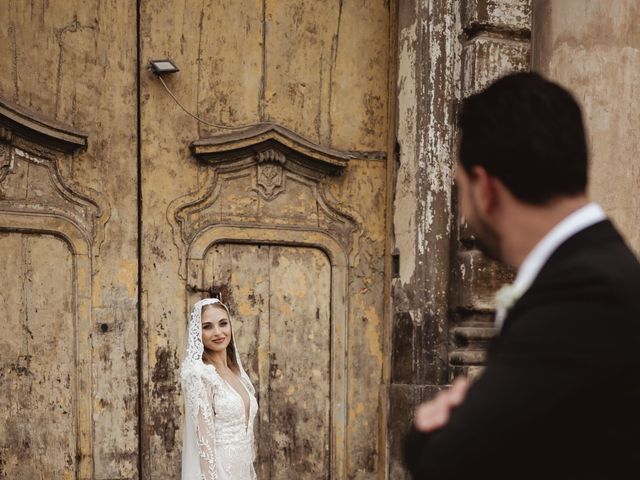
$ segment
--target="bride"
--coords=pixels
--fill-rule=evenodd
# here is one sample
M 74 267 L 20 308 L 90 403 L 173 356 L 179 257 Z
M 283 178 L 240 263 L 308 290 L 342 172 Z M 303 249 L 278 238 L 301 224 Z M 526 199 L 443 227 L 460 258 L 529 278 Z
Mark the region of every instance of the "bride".
M 188 324 L 186 353 L 181 370 L 182 387 L 185 400 L 185 418 L 182 460 L 182 480 L 256 480 L 253 464 L 255 453 L 253 426 L 258 406 L 254 395 L 255 391 L 242 365 L 235 343 L 228 308 L 216 298 L 210 298 L 196 302 Z

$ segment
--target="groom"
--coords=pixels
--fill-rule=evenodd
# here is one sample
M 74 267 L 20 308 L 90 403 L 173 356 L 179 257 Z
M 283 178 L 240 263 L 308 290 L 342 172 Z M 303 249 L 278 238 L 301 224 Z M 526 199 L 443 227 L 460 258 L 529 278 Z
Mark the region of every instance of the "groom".
M 489 256 L 517 268 L 515 283 L 500 295 L 496 321 L 500 332 L 491 345 L 485 371 L 472 385 L 462 378 L 434 399 L 418 407 L 405 447 L 405 461 L 414 479 L 601 479 L 640 478 L 640 265 L 600 207 L 587 198 L 587 150 L 580 109 L 570 92 L 534 73 L 520 73 L 504 77 L 465 101 L 459 120 L 461 134 L 457 175 L 461 212 L 474 231 L 479 247 Z

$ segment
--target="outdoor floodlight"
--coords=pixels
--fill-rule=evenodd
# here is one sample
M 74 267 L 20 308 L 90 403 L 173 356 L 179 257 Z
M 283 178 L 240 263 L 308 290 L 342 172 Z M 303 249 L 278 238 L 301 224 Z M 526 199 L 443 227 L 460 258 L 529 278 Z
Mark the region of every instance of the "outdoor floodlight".
M 172 60 L 168 59 L 163 59 L 161 60 L 151 60 L 149 63 L 149 67 L 152 72 L 156 75 L 175 73 L 179 71 L 179 70 Z
M 184 106 L 170 89 L 162 77 L 166 74 L 178 73 L 179 69 L 171 59 L 161 59 L 159 60 L 150 60 L 148 68 L 156 77 L 170 96 L 185 113 L 200 122 L 207 125 L 222 129 L 233 130 L 246 128 L 249 125 L 241 125 L 235 126 L 223 125 L 211 122 L 207 122 L 191 112 Z M 210 291 L 210 297 L 215 295 Z

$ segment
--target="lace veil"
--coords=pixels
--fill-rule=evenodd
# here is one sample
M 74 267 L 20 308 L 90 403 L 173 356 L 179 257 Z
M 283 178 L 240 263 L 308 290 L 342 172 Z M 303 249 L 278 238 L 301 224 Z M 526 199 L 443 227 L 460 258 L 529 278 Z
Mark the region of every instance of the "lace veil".
M 216 298 L 208 298 L 199 301 L 195 304 L 188 322 L 185 355 L 181 370 L 181 380 L 185 404 L 185 419 L 183 439 L 182 466 L 182 480 L 217 480 L 215 449 L 213 399 L 216 389 L 220 387 L 223 380 L 216 371 L 214 365 L 205 364 L 202 359 L 204 348 L 202 340 L 201 313 L 204 306 L 212 304 L 218 304 L 226 310 L 231 324 L 233 345 L 235 352 L 235 358 L 240 371 L 240 377 L 250 394 L 255 395 L 255 390 L 243 367 L 233 333 L 233 326 L 228 308 Z

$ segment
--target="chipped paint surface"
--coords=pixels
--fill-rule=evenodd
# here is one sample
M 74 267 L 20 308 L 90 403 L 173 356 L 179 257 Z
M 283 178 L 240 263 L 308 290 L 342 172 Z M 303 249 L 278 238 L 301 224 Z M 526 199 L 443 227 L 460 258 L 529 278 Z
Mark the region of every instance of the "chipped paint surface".
M 416 68 L 416 52 L 418 36 L 418 18 L 417 14 L 418 4 L 411 2 L 407 8 L 413 7 L 412 12 L 407 12 L 404 18 L 408 19 L 408 23 L 399 27 L 398 54 L 397 93 L 398 123 L 397 127 L 400 149 L 399 154 L 399 165 L 397 166 L 396 191 L 394 199 L 394 235 L 396 248 L 402 252 L 402 257 L 400 263 L 400 278 L 403 283 L 409 282 L 414 273 L 416 253 L 414 246 L 416 231 L 416 219 L 414 215 L 414 209 L 417 201 L 416 194 L 416 177 L 418 172 L 415 160 L 418 120 L 417 122 L 418 107 L 416 100 L 417 73 Z
M 205 274 L 230 286 L 228 301 L 234 316 L 234 329 L 245 366 L 257 389 L 262 414 L 256 426 L 257 436 L 257 472 L 260 478 L 288 478 L 292 475 L 311 475 L 321 477 L 325 471 L 330 470 L 329 445 L 331 431 L 329 423 L 331 371 L 330 264 L 325 254 L 318 250 L 296 247 L 220 244 L 212 248 L 207 256 Z M 256 357 L 253 352 L 261 348 L 269 354 Z M 256 277 L 262 277 L 266 280 L 257 285 L 252 280 Z
M 16 215 L 0 219 L 0 230 L 10 238 L 24 235 L 25 242 L 38 245 L 32 271 L 32 287 L 24 288 L 19 283 L 0 281 L 5 308 L 18 316 L 1 324 L 33 324 L 28 339 L 38 358 L 31 358 L 33 373 L 14 383 L 17 390 L 34 381 L 32 391 L 15 391 L 13 415 L 16 422 L 22 422 L 19 447 L 29 457 L 17 464 L 4 446 L 0 447 L 0 478 L 40 478 L 43 471 L 53 478 L 138 478 L 137 279 L 136 98 L 136 48 L 135 3 L 65 0 L 64 8 L 47 1 L 26 2 L 9 0 L 0 7 L 0 54 L 9 62 L 0 77 L 0 97 L 29 110 L 34 117 L 41 116 L 88 134 L 88 149 L 70 155 L 51 151 L 36 138 L 23 138 L 15 132 L 10 140 L 0 132 L 0 198 L 2 212 L 13 211 Z M 89 234 L 80 240 L 77 231 L 90 224 L 89 210 L 81 211 L 88 204 L 99 205 L 106 223 L 102 240 Z M 0 353 L 2 360 L 25 356 L 24 330 L 11 335 L 12 350 Z M 4 178 L 3 153 L 9 143 L 16 153 L 13 172 Z M 28 291 L 43 296 L 44 302 L 14 296 Z M 60 250 L 60 238 L 65 238 L 71 257 Z M 13 246 L 1 252 L 13 252 L 16 259 L 20 258 Z M 38 310 L 19 320 L 32 306 Z M 28 203 L 32 204 L 31 214 L 23 214 Z M 3 425 L 7 410 L 0 408 Z M 55 238 L 42 232 L 55 233 Z
M 74 428 L 77 419 L 76 403 L 78 394 L 75 381 L 76 357 L 68 354 L 74 350 L 73 260 L 68 247 L 59 238 L 16 233 L 0 233 L 0 267 L 4 275 L 0 290 L 0 323 L 4 332 L 0 341 L 0 378 L 5 390 L 0 397 L 0 478 L 38 478 L 43 470 L 57 478 L 74 475 L 77 467 Z M 10 279 L 21 288 L 4 283 L 4 279 Z
M 452 171 L 452 108 L 456 93 L 456 83 L 452 81 L 456 71 L 458 42 L 453 32 L 458 21 L 455 6 L 451 5 L 441 8 L 430 4 L 424 5 L 419 2 L 402 3 L 399 28 L 398 89 L 398 140 L 400 148 L 394 202 L 394 231 L 395 245 L 400 254 L 400 281 L 404 284 L 410 283 L 416 274 L 415 269 L 424 263 L 424 258 L 431 251 L 433 242 L 438 243 L 448 238 L 450 231 L 450 215 Z M 429 23 L 422 15 L 429 16 Z
M 529 61 L 530 49 L 528 41 L 509 38 L 497 37 L 487 34 L 482 34 L 475 37 L 465 45 L 463 65 L 464 76 L 462 81 L 464 95 L 468 96 L 486 87 L 494 80 L 507 73 L 517 71 L 525 71 L 529 69 Z
M 463 3 L 463 25 L 465 29 L 482 29 L 500 32 L 512 32 L 525 33 L 530 31 L 531 23 L 531 0 L 468 0 Z
M 640 83 L 640 32 L 637 26 L 640 15 L 640 4 L 632 0 L 623 0 L 616 2 L 580 1 L 570 0 L 565 2 L 539 2 L 534 5 L 533 55 L 534 67 L 550 78 L 568 87 L 577 98 L 582 107 L 590 149 L 590 175 L 589 190 L 593 199 L 601 204 L 617 225 L 636 254 L 640 255 L 640 165 L 638 158 L 637 132 L 640 127 L 640 111 L 632 98 L 636 98 Z
M 449 267 L 449 248 L 451 244 L 452 204 L 452 177 L 454 138 L 454 107 L 460 91 L 460 59 L 461 55 L 459 5 L 457 1 L 399 2 L 398 33 L 398 72 L 397 93 L 398 111 L 397 140 L 399 147 L 399 157 L 396 163 L 393 205 L 393 231 L 394 253 L 399 255 L 399 273 L 392 286 L 391 384 L 389 388 L 389 449 L 388 476 L 392 479 L 408 478 L 402 463 L 402 441 L 414 406 L 406 397 L 408 389 L 419 389 L 423 385 L 438 385 L 445 380 L 447 369 L 447 342 Z
M 451 199 L 454 133 L 452 109 L 456 98 L 457 86 L 454 76 L 458 71 L 459 47 L 455 29 L 459 23 L 457 3 L 445 2 L 403 2 L 400 9 L 399 26 L 398 105 L 398 141 L 400 149 L 394 196 L 394 235 L 395 247 L 400 257 L 400 270 L 394 294 L 395 311 L 418 312 L 410 317 L 419 325 L 424 315 L 445 321 L 448 269 L 448 247 L 451 228 Z M 417 288 L 423 292 L 418 296 L 412 290 Z

